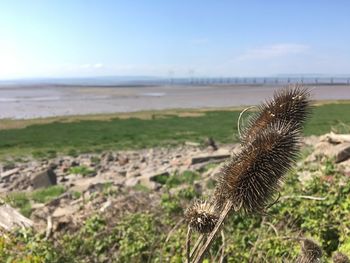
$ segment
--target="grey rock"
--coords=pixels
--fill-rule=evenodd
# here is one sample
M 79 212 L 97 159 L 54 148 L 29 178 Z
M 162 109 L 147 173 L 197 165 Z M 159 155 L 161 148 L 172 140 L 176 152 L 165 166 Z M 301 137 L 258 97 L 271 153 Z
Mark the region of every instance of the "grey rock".
M 118 161 L 119 165 L 123 166 L 127 164 L 129 162 L 129 158 L 126 156 L 120 156 L 119 158 L 118 156 Z
M 230 154 L 226 153 L 227 154 L 214 154 L 204 155 L 193 157 L 191 159 L 191 165 L 196 164 L 211 161 L 222 161 L 230 157 Z
M 214 151 L 218 150 L 218 148 L 213 138 L 212 137 L 208 137 L 206 141 L 204 142 L 205 146 L 209 147 Z
M 57 177 L 55 172 L 51 169 L 48 169 L 46 170 L 33 175 L 31 178 L 31 185 L 33 188 L 34 189 L 43 188 L 57 184 Z
M 104 204 L 103 203 L 100 209 L 100 213 L 101 211 L 102 213 L 108 211 L 106 210 L 110 210 L 112 208 L 112 204 L 111 200 L 107 200 Z
M 137 171 L 131 171 L 127 173 L 126 176 L 128 178 L 137 177 L 141 176 L 141 173 Z
M 113 162 L 115 159 L 114 155 L 111 153 L 106 153 L 102 155 L 101 158 L 101 163 L 102 165 L 106 165 L 111 162 Z
M 123 170 L 119 170 L 121 171 L 118 171 L 118 175 L 125 177 L 127 175 L 127 171 Z
M 155 190 L 155 191 L 159 190 L 162 186 L 161 184 L 154 181 L 150 180 L 150 178 L 144 177 L 140 177 L 139 179 L 139 183 L 151 190 Z
M 350 143 L 343 143 L 341 146 L 339 150 L 336 154 L 335 158 L 335 162 L 338 163 L 345 161 L 350 158 Z
M 8 170 L 2 173 L 1 174 L 1 179 L 6 180 L 11 176 L 19 172 L 19 168 L 13 168 L 15 169 Z
M 133 187 L 138 184 L 139 184 L 140 180 L 141 179 L 137 178 L 133 177 L 134 178 L 129 178 L 125 181 L 124 185 L 126 186 L 124 187 Z
M 15 168 L 16 166 L 16 164 L 11 162 L 9 163 L 8 163 L 4 165 L 3 164 L 2 170 L 5 171 L 11 170 Z

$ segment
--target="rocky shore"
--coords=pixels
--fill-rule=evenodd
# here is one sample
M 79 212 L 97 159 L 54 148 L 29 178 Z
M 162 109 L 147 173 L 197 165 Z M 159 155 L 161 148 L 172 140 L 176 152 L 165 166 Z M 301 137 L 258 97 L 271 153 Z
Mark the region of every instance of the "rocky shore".
M 215 183 L 216 176 L 220 171 L 221 164 L 239 149 L 240 145 L 216 145 L 212 139 L 208 139 L 206 145 L 188 142 L 181 146 L 170 148 L 154 148 L 135 151 L 114 151 L 97 154 L 87 154 L 76 156 L 61 156 L 51 160 L 33 160 L 26 162 L 1 163 L 0 186 L 0 193 L 4 201 L 7 196 L 15 192 L 29 193 L 57 185 L 64 189 L 63 193 L 46 203 L 35 202 L 31 200 L 31 211 L 30 220 L 22 216 L 3 201 L 0 207 L 0 212 L 3 216 L 0 220 L 0 228 L 10 230 L 19 225 L 33 227 L 38 231 L 45 232 L 47 236 L 53 235 L 57 232 L 72 230 L 82 224 L 85 219 L 96 213 L 109 214 L 114 217 L 126 212 L 156 210 L 162 193 L 170 190 L 165 185 L 169 178 L 179 178 L 188 171 L 200 175 L 193 180 L 192 186 L 195 190 L 201 192 L 210 191 L 207 186 L 209 181 Z M 320 137 L 315 136 L 304 138 L 303 143 L 303 151 L 307 156 L 297 163 L 300 168 L 306 164 L 311 165 L 326 159 L 334 160 L 336 167 L 346 176 L 350 176 L 350 135 L 339 135 L 331 133 Z M 310 172 L 302 171 L 298 173 L 299 181 L 304 182 L 310 179 Z M 170 191 L 177 191 L 184 186 L 180 185 L 176 188 L 172 188 Z

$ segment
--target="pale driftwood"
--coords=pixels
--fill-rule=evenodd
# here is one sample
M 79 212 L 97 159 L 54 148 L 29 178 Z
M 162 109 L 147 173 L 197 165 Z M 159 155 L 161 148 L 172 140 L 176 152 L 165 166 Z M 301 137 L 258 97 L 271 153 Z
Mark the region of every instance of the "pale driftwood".
M 20 214 L 19 212 L 10 206 L 6 204 L 4 204 L 0 206 L 0 228 L 4 229 L 6 231 L 10 231 L 16 228 L 17 227 L 25 227 L 25 228 L 33 226 L 33 222 L 29 219 Z
M 49 239 L 49 238 L 51 235 L 53 226 L 52 221 L 52 216 L 48 216 L 47 219 L 47 227 L 46 232 L 45 239 Z
M 326 134 L 322 136 L 321 135 L 320 141 L 325 141 L 333 144 L 337 144 L 346 142 L 350 142 L 350 134 L 336 134 L 333 132 L 329 132 L 331 133 Z

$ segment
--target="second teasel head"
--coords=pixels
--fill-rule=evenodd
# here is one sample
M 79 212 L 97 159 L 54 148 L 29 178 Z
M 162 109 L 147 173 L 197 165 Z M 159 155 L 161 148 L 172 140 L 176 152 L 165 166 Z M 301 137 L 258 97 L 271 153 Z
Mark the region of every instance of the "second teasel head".
M 319 263 L 322 257 L 322 250 L 320 246 L 314 241 L 310 239 L 303 239 L 301 243 L 301 254 L 298 258 L 296 262 L 299 263 Z
M 287 122 L 275 122 L 262 130 L 256 135 L 254 140 L 244 145 L 239 153 L 233 156 L 231 160 L 224 165 L 218 184 L 215 190 L 214 198 L 219 207 L 228 200 L 232 201 L 234 210 L 242 210 L 247 213 L 262 212 L 271 201 L 274 195 L 279 188 L 280 183 L 284 175 L 295 161 L 299 149 L 300 133 L 298 128 Z
M 213 204 L 212 202 L 208 201 L 196 200 L 185 212 L 185 218 L 190 227 L 194 230 L 200 233 L 210 233 L 214 228 L 219 218 L 219 217 L 216 212 L 216 208 Z
M 350 263 L 350 261 L 349 257 L 348 257 L 344 254 L 340 252 L 335 252 L 332 258 L 333 262 L 336 263 Z

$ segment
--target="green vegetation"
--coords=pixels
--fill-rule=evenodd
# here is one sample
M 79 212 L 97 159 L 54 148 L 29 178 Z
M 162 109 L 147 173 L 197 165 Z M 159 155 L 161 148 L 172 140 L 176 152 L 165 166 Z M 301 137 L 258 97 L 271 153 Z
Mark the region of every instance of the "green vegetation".
M 199 179 L 201 175 L 193 171 L 188 171 L 190 170 L 186 171 L 185 171 L 181 174 L 177 173 L 171 176 L 167 174 L 162 174 L 158 175 L 153 178 L 154 181 L 163 185 L 165 185 L 169 188 L 172 188 L 186 183 L 191 185 L 194 181 Z
M 61 194 L 65 192 L 65 190 L 63 186 L 52 186 L 47 188 L 34 191 L 31 195 L 32 200 L 39 203 L 46 203 L 61 195 Z
M 49 202 L 60 195 L 65 192 L 65 190 L 63 186 L 53 186 L 43 189 L 39 189 L 34 191 L 30 193 L 26 192 L 18 192 L 10 193 L 7 195 L 5 200 L 12 206 L 19 209 L 20 212 L 25 216 L 29 217 L 32 211 L 31 204 L 31 200 L 38 203 L 45 203 Z
M 237 121 L 240 111 L 193 111 L 184 116 L 158 113 L 152 114 L 153 118 L 148 119 L 134 118 L 118 118 L 103 120 L 78 120 L 71 122 L 55 122 L 31 125 L 18 129 L 0 130 L 0 157 L 18 156 L 31 154 L 38 158 L 48 158 L 60 153 L 64 153 L 74 156 L 82 152 L 95 152 L 113 149 L 128 149 L 180 144 L 187 141 L 203 142 L 206 138 L 211 137 L 222 144 L 234 141 L 237 137 Z M 313 116 L 305 128 L 305 135 L 319 135 L 329 132 L 333 126 L 338 130 L 343 130 L 350 125 L 349 103 L 341 104 L 328 104 L 315 107 Z M 244 117 L 248 116 L 247 112 Z
M 283 187 L 279 201 L 268 210 L 266 215 L 245 216 L 238 214 L 232 214 L 228 219 L 225 225 L 225 253 L 227 262 L 247 262 L 250 257 L 254 256 L 253 262 L 282 262 L 282 258 L 287 262 L 294 262 L 296 257 L 300 250 L 299 243 L 292 239 L 301 235 L 316 240 L 322 247 L 325 255 L 324 262 L 330 262 L 330 258 L 333 252 L 338 250 L 350 256 L 350 219 L 349 215 L 350 203 L 350 178 L 346 176 L 336 169 L 332 160 L 327 160 L 317 165 L 316 169 L 306 164 L 290 172 Z M 187 182 L 183 182 L 178 188 L 168 188 L 176 191 L 165 192 L 161 197 L 160 206 L 153 212 L 140 206 L 140 211 L 132 214 L 127 213 L 121 217 L 106 218 L 99 214 L 94 215 L 86 221 L 78 231 L 63 234 L 54 242 L 45 241 L 44 236 L 30 232 L 18 232 L 8 238 L 0 237 L 0 261 L 5 262 L 10 259 L 17 262 L 107 262 L 111 259 L 115 262 L 182 262 L 185 253 L 186 225 L 181 222 L 184 207 L 188 206 L 190 199 L 201 197 Z M 219 236 L 213 245 L 205 262 L 217 262 L 216 256 L 221 254 L 222 238 Z M 323 174 L 301 184 L 297 174 L 303 171 Z M 306 197 L 317 197 L 310 200 Z
M 10 204 L 12 206 L 19 209 L 20 213 L 21 213 L 25 216 L 30 216 L 32 209 L 30 201 L 26 193 L 21 192 L 17 192 L 9 194 L 6 198 L 6 202 Z
M 200 173 L 204 173 L 215 165 L 209 165 L 198 172 L 186 171 L 180 174 L 160 175 L 154 180 L 163 185 L 162 193 L 152 191 L 141 185 L 135 185 L 131 191 L 137 191 L 153 199 L 156 208 L 149 208 L 148 203 L 139 207 L 131 213 L 125 211 L 121 214 L 99 214 L 96 208 L 96 214 L 87 219 L 79 228 L 71 226 L 74 231 L 57 232 L 54 240 L 46 240 L 44 234 L 20 230 L 14 233 L 0 236 L 0 262 L 162 262 L 183 262 L 187 227 L 183 220 L 183 211 L 193 199 L 205 197 L 214 187 L 215 181 L 210 179 L 203 183 L 204 192 L 198 190 L 192 185 L 201 177 Z M 293 238 L 301 236 L 314 239 L 321 245 L 325 254 L 323 262 L 329 262 L 333 252 L 338 250 L 350 256 L 350 177 L 338 170 L 332 158 L 318 163 L 304 163 L 298 168 L 289 172 L 284 184 L 279 201 L 267 210 L 266 214 L 250 216 L 232 214 L 225 223 L 224 237 L 219 235 L 210 250 L 204 262 L 218 262 L 218 258 L 223 252 L 226 262 L 272 262 L 294 262 L 301 246 Z M 31 154 L 38 158 L 48 158 L 63 152 L 75 156 L 81 152 L 114 149 L 139 148 L 182 143 L 186 141 L 202 142 L 209 136 L 221 143 L 232 142 L 236 135 L 238 111 L 209 111 L 197 116 L 180 117 L 175 115 L 157 116 L 151 119 L 135 119 L 88 120 L 65 123 L 56 122 L 33 125 L 20 129 L 0 130 L 0 158 L 6 155 Z M 332 130 L 346 132 L 350 124 L 349 104 L 329 104 L 315 107 L 312 119 L 306 124 L 305 135 L 320 135 Z M 8 194 L 5 201 L 17 208 L 26 216 L 30 215 L 32 202 L 46 203 L 63 193 L 64 189 L 58 185 L 45 189 L 37 190 L 32 193 L 22 192 Z M 89 176 L 94 171 L 84 166 L 71 167 L 71 173 Z M 109 183 L 102 189 L 105 197 L 122 194 L 114 189 Z M 316 174 L 310 181 L 300 183 L 297 175 L 302 172 Z M 305 159 L 312 149 L 304 148 L 300 157 Z M 73 198 L 80 198 L 81 192 L 72 192 Z M 101 161 L 97 158 L 91 161 L 97 164 Z M 89 198 L 94 199 L 98 193 L 93 193 Z M 5 164 L 11 167 L 12 159 Z
M 167 182 L 167 186 L 169 187 L 173 187 L 178 185 L 188 183 L 186 184 L 192 185 L 194 181 L 200 179 L 200 175 L 198 173 L 191 171 L 184 171 L 180 176 L 176 176 L 170 177 L 168 181 Z
M 86 166 L 74 166 L 69 169 L 69 171 L 71 174 L 82 175 L 84 177 L 88 176 L 92 176 L 97 172 L 93 169 L 89 168 Z

